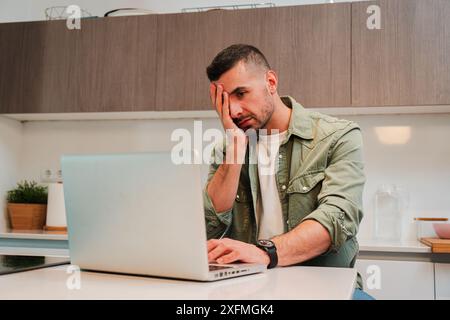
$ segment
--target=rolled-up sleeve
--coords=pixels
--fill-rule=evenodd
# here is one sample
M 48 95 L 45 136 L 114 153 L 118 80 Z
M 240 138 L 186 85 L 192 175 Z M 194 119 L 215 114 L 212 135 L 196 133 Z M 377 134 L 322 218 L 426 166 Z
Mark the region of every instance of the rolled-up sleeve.
M 220 238 L 227 229 L 231 224 L 232 218 L 232 209 L 222 212 L 217 212 L 207 191 L 208 186 L 210 182 L 217 170 L 220 164 L 216 163 L 215 150 L 213 150 L 212 155 L 210 168 L 209 170 L 207 182 L 203 191 L 203 198 L 205 218 L 206 226 L 207 238 L 209 239 Z
M 365 180 L 363 158 L 363 144 L 361 132 L 357 125 L 353 124 L 348 128 L 337 134 L 330 149 L 328 165 L 324 172 L 325 177 L 322 183 L 322 188 L 318 196 L 319 207 L 308 215 L 302 220 L 315 220 L 324 226 L 328 231 L 331 237 L 331 245 L 329 249 L 325 254 L 332 252 L 337 252 L 342 245 L 349 239 L 356 236 L 363 214 L 362 197 Z

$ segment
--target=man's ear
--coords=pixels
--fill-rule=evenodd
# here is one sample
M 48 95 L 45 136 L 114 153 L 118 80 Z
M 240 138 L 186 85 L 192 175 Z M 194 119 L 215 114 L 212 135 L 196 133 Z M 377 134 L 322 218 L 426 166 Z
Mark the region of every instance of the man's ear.
M 266 72 L 266 80 L 269 92 L 272 94 L 276 93 L 277 91 L 278 80 L 277 75 L 274 70 L 270 70 Z

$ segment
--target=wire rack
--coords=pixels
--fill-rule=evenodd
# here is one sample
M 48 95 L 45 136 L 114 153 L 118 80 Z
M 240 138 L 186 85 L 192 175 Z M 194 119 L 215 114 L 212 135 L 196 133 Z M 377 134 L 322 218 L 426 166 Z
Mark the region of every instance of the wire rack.
M 67 6 L 54 6 L 45 9 L 45 15 L 47 20 L 64 20 L 68 18 L 71 14 L 72 13 L 67 13 L 66 10 Z M 81 18 L 85 18 L 92 17 L 92 15 L 87 11 L 83 9 L 81 9 Z
M 234 9 L 232 10 L 241 9 L 261 8 L 264 7 L 275 7 L 275 3 L 256 3 L 252 4 L 245 4 L 233 5 L 213 6 L 200 7 L 184 8 L 180 11 L 184 13 L 187 12 L 198 12 L 214 10 L 221 9 Z

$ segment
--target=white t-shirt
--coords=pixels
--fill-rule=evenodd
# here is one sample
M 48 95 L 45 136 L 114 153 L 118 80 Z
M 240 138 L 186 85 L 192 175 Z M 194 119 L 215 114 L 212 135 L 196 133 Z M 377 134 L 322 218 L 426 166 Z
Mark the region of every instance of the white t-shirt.
M 275 173 L 278 171 L 278 156 L 280 144 L 286 138 L 287 130 L 278 134 L 264 135 L 259 134 L 259 140 L 257 145 L 258 165 L 258 174 L 261 194 L 257 201 L 256 213 L 259 221 L 259 230 L 258 239 L 269 239 L 284 232 L 283 216 L 282 209 L 277 186 Z

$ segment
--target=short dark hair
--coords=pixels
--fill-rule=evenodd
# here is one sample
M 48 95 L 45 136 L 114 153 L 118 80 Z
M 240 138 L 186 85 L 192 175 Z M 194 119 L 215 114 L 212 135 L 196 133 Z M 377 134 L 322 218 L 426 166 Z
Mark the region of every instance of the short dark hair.
M 271 69 L 267 60 L 261 51 L 257 48 L 251 45 L 243 44 L 234 44 L 226 48 L 216 55 L 212 62 L 206 69 L 207 75 L 210 81 L 215 81 L 220 78 L 222 74 L 226 72 L 235 66 L 239 61 L 250 62 L 254 63 L 256 65 L 261 66 L 268 70 Z

